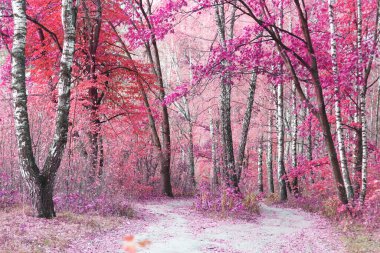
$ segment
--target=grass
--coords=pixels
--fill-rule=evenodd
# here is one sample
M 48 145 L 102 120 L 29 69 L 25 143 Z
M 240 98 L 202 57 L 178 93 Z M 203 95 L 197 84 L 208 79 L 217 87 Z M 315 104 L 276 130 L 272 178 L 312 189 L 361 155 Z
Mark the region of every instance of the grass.
M 0 211 L 0 253 L 7 253 L 12 252 L 25 253 L 64 252 L 72 242 L 79 238 L 89 238 L 99 233 L 102 233 L 116 229 L 125 221 L 125 217 L 106 216 L 108 217 L 92 215 L 80 214 L 76 214 L 68 212 L 58 213 L 57 218 L 48 220 L 32 217 L 28 208 L 17 207 Z
M 345 247 L 349 253 L 380 253 L 380 224 L 370 229 L 363 225 L 360 220 L 356 220 L 349 217 L 341 217 L 342 214 L 338 214 L 337 209 L 340 203 L 332 198 L 327 198 L 323 201 L 312 196 L 307 196 L 304 198 L 296 199 L 292 196 L 289 196 L 289 200 L 285 203 L 283 203 L 284 206 L 292 208 L 300 208 L 309 213 L 317 213 L 320 215 L 329 219 L 340 233 L 341 231 L 342 241 L 345 245 Z M 280 203 L 277 195 L 268 195 L 264 202 L 267 204 L 278 204 Z
M 362 225 L 356 224 L 354 225 L 345 226 L 345 230 L 343 233 L 343 241 L 345 244 L 347 250 L 351 253 L 376 253 L 380 252 L 380 238 L 379 231 L 375 232 L 376 231 L 370 231 Z

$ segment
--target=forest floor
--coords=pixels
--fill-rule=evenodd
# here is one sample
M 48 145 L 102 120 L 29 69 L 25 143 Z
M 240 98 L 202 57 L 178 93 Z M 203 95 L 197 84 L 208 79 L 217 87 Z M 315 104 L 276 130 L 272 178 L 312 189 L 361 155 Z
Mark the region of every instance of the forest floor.
M 87 253 L 126 252 L 122 250 L 123 244 L 133 246 L 148 239 L 150 243 L 146 248 L 137 247 L 137 253 L 248 253 L 263 252 L 267 253 L 296 252 L 304 253 L 309 252 L 380 252 L 377 238 L 367 236 L 361 237 L 366 233 L 357 233 L 350 237 L 338 231 L 339 229 L 328 220 L 317 215 L 308 213 L 299 209 L 293 209 L 260 204 L 260 215 L 253 215 L 249 218 L 223 217 L 219 214 L 213 214 L 196 211 L 193 205 L 194 199 L 176 199 L 155 200 L 140 202 L 133 205 L 134 213 L 133 217 L 106 217 L 87 214 L 59 213 L 56 219 L 48 220 L 31 217 L 26 208 L 18 207 L 0 210 L 0 253 L 16 252 L 35 253 L 50 252 Z
M 175 199 L 173 200 L 165 200 L 143 203 L 136 206 L 137 213 L 144 214 L 145 218 L 125 224 L 118 229 L 99 235 L 95 238 L 85 241 L 81 239 L 72 244 L 69 252 L 123 252 L 121 248 L 122 238 L 127 235 L 134 235 L 134 240 L 139 241 L 148 240 L 152 243 L 146 248 L 137 249 L 137 252 L 166 253 L 192 253 L 215 252 L 238 253 L 273 252 L 346 252 L 340 236 L 328 221 L 317 216 L 299 210 L 270 207 L 262 203 L 260 210 L 261 215 L 252 220 L 245 220 L 233 218 L 222 218 L 203 214 L 194 210 L 192 199 Z

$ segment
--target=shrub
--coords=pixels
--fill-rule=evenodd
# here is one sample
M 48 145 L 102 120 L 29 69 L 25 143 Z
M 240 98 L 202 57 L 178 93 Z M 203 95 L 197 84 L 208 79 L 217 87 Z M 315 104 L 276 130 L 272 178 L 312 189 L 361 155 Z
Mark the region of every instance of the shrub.
M 54 198 L 55 205 L 58 211 L 70 211 L 76 213 L 93 213 L 105 216 L 111 215 L 120 216 L 125 216 L 131 218 L 135 215 L 130 203 L 120 196 L 111 196 L 101 195 L 95 198 L 87 198 L 78 194 L 70 194 L 68 195 L 61 195 Z
M 281 202 L 278 194 L 274 193 L 269 194 L 266 198 L 265 201 L 270 204 L 276 204 Z
M 243 201 L 243 205 L 245 209 L 251 213 L 259 214 L 260 213 L 259 198 L 256 194 L 252 193 L 251 193 L 247 195 L 246 195 Z
M 223 216 L 258 213 L 259 213 L 259 208 L 258 197 L 254 194 L 250 194 L 245 197 L 240 193 L 231 188 L 218 188 L 212 190 L 208 182 L 201 182 L 199 186 L 198 194 L 196 195 L 195 202 L 195 208 L 200 211 L 209 211 L 217 213 Z
M 337 217 L 338 212 L 338 208 L 340 208 L 340 201 L 335 197 L 330 197 L 324 201 L 323 202 L 323 206 L 322 211 L 323 215 L 324 215 L 329 218 L 333 218 Z

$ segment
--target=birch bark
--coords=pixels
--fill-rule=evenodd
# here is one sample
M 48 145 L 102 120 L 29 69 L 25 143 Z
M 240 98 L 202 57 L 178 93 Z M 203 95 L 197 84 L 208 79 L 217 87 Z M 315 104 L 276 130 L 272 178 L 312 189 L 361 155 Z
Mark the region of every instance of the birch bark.
M 354 197 L 353 187 L 352 187 L 348 169 L 346 152 L 345 148 L 343 132 L 341 113 L 340 100 L 339 95 L 340 91 L 339 86 L 339 77 L 337 60 L 337 56 L 336 39 L 335 41 L 336 33 L 334 15 L 333 0 L 328 0 L 328 8 L 330 31 L 331 55 L 332 65 L 332 69 L 333 77 L 335 88 L 335 110 L 336 124 L 338 144 L 338 148 L 340 157 L 341 167 L 344 184 L 346 189 L 347 197 L 351 201 Z
M 292 163 L 292 169 L 295 169 L 297 166 L 297 147 L 298 123 L 296 111 L 297 109 L 296 91 L 294 83 L 293 82 L 292 89 L 292 108 L 293 114 L 291 127 L 292 129 L 291 133 L 292 135 L 291 151 Z M 298 182 L 298 178 L 299 177 L 295 176 L 292 181 L 292 189 L 295 196 L 297 197 L 299 193 Z
M 256 88 L 257 74 L 255 70 L 252 73 L 249 90 L 249 94 L 247 100 L 246 110 L 244 116 L 242 130 L 239 145 L 238 151 L 237 166 L 238 180 L 240 180 L 241 175 L 243 168 L 243 163 L 244 159 L 247 140 L 251 118 L 254 100 L 254 97 Z
M 268 185 L 269 191 L 270 193 L 274 193 L 274 188 L 273 173 L 272 146 L 272 115 L 270 114 L 269 120 L 267 146 L 266 163 L 267 169 Z
M 227 186 L 233 188 L 237 191 L 239 191 L 238 182 L 238 177 L 235 165 L 235 161 L 233 145 L 233 141 L 231 125 L 231 78 L 228 73 L 224 73 L 221 78 L 220 84 L 221 92 L 220 100 L 221 108 L 221 115 L 222 135 L 223 147 L 224 173 L 226 180 Z M 224 5 L 223 5 L 215 1 L 215 17 L 218 30 L 219 38 L 220 43 L 223 48 L 226 48 L 226 23 L 225 16 Z M 222 63 L 223 66 L 227 66 L 228 62 L 224 60 Z
M 50 218 L 55 217 L 53 198 L 53 192 L 56 174 L 60 165 L 67 140 L 67 136 L 69 124 L 70 99 L 71 83 L 71 70 L 75 45 L 76 25 L 77 8 L 73 4 L 73 0 L 62 0 L 62 22 L 64 34 L 64 43 L 60 64 L 60 69 L 58 85 L 58 100 L 56 112 L 55 127 L 54 137 L 42 170 L 37 167 L 33 153 L 31 140 L 27 107 L 27 99 L 25 81 L 25 55 L 26 17 L 25 13 L 26 5 L 24 0 L 12 0 L 12 6 L 14 17 L 14 38 L 12 50 L 12 89 L 14 108 L 14 114 L 15 122 L 21 173 L 25 181 L 32 199 L 32 204 L 37 213 L 38 217 Z
M 277 174 L 279 186 L 279 192 L 280 200 L 283 201 L 287 200 L 287 194 L 285 176 L 284 153 L 284 122 L 283 116 L 284 118 L 283 105 L 283 88 L 282 84 L 278 84 L 276 90 L 277 101 L 276 107 L 277 115 L 276 119 L 277 131 L 277 169 L 278 173 Z
M 263 136 L 261 136 L 259 141 L 258 156 L 258 190 L 259 192 L 263 192 Z
M 212 185 L 214 189 L 219 185 L 219 181 L 218 176 L 219 172 L 219 168 L 218 163 L 219 165 L 217 150 L 217 144 L 215 128 L 214 123 L 214 119 L 213 121 L 211 110 L 209 110 L 210 118 L 210 132 L 211 138 L 212 158 L 212 166 L 213 164 L 212 173 Z

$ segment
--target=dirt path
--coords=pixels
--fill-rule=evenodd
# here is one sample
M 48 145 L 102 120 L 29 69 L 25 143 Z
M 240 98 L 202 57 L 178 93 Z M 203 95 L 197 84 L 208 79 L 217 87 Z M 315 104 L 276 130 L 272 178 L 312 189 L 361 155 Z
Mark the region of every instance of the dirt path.
M 141 221 L 130 228 L 129 224 L 117 231 L 106 235 L 102 238 L 96 238 L 88 244 L 87 250 L 83 250 L 79 252 L 120 252 L 120 238 L 126 234 L 134 234 L 137 240 L 149 239 L 152 243 L 148 248 L 137 251 L 144 253 L 194 253 L 217 252 L 234 253 L 277 252 L 345 252 L 339 238 L 327 221 L 316 216 L 298 210 L 269 207 L 265 205 L 261 205 L 261 216 L 255 221 L 248 222 L 243 220 L 229 219 L 220 220 L 206 217 L 198 213 L 192 209 L 192 200 L 180 200 L 176 199 L 144 204 L 138 204 L 137 209 L 153 219 Z

